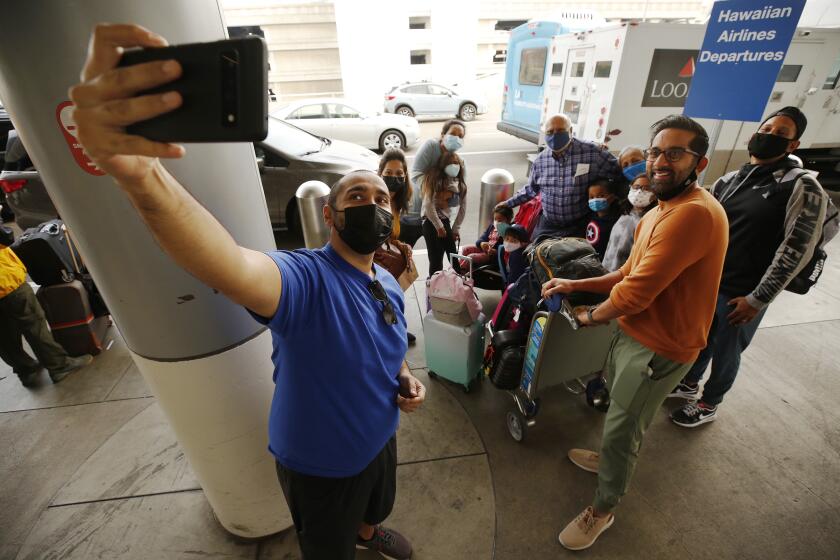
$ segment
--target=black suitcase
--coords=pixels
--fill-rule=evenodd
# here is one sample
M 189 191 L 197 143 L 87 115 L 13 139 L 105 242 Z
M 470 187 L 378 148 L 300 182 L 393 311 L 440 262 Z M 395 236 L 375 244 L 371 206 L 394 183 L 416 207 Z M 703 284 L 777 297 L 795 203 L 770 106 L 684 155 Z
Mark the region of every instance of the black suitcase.
M 512 391 L 519 387 L 522 377 L 527 337 L 525 333 L 518 329 L 496 331 L 492 338 L 485 355 L 485 371 L 494 385 L 499 389 Z
M 86 288 L 78 279 L 70 282 L 40 287 L 36 295 L 44 310 L 54 338 L 72 357 L 87 354 L 95 355 L 101 353 L 107 330 L 111 323 L 110 316 L 96 316 L 91 306 Z
M 59 219 L 55 219 L 26 230 L 11 247 L 26 267 L 29 274 L 33 281 L 42 286 L 50 286 L 72 280 L 76 271 L 63 222 Z

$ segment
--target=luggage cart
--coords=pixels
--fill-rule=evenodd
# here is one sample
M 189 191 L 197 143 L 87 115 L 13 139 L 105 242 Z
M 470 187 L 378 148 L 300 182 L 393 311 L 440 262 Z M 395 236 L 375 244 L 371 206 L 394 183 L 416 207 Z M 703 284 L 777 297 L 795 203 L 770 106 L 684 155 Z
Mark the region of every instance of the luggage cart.
M 534 426 L 539 409 L 541 391 L 561 384 L 574 394 L 583 394 L 587 388 L 581 378 L 602 370 L 617 326 L 614 321 L 602 326 L 581 328 L 574 317 L 571 305 L 564 299 L 556 312 L 538 311 L 533 317 L 527 343 L 522 379 L 519 387 L 511 392 L 516 408 L 507 413 L 507 427 L 512 438 L 519 443 L 524 440 L 527 429 Z

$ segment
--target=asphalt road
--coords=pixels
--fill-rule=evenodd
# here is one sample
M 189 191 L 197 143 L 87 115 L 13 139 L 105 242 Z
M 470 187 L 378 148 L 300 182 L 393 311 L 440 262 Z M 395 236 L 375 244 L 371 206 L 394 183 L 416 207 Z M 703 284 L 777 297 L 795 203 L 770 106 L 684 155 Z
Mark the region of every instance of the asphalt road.
M 478 236 L 478 208 L 480 197 L 481 177 L 488 170 L 494 168 L 502 168 L 511 172 L 515 179 L 517 189 L 523 185 L 526 177 L 528 163 L 526 157 L 528 153 L 537 151 L 535 145 L 496 130 L 497 114 L 488 113 L 467 124 L 467 132 L 463 148 L 458 152 L 466 164 L 468 189 L 467 202 L 467 212 L 461 232 L 463 244 L 472 244 Z M 421 119 L 421 141 L 406 152 L 410 167 L 414 156 L 421 143 L 426 139 L 439 137 L 442 125 L 448 119 Z M 278 248 L 287 249 L 302 246 L 302 241 L 284 232 L 276 234 Z M 414 249 L 422 254 L 425 244 L 421 237 Z

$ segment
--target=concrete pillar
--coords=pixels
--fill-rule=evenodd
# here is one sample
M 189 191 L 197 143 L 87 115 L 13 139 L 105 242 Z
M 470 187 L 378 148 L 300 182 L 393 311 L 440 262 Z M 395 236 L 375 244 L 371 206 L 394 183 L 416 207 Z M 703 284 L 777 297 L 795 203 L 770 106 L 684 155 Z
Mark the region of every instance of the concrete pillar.
M 160 403 L 219 521 L 228 531 L 242 537 L 255 538 L 278 532 L 292 523 L 275 475 L 273 459 L 267 449 L 267 428 L 270 399 L 273 393 L 270 333 L 250 318 L 246 311 L 180 269 L 160 250 L 142 221 L 115 183 L 92 165 L 75 142 L 67 89 L 78 81 L 91 31 L 97 22 L 134 22 L 165 36 L 173 44 L 221 39 L 227 34 L 217 0 L 149 0 L 142 2 L 103 0 L 68 2 L 40 0 L 11 0 L 3 6 L 15 21 L 0 33 L 0 94 L 57 208 L 70 229 L 144 377 Z M 242 245 L 259 250 L 274 249 L 274 241 L 251 143 L 188 145 L 186 158 L 165 165 Z

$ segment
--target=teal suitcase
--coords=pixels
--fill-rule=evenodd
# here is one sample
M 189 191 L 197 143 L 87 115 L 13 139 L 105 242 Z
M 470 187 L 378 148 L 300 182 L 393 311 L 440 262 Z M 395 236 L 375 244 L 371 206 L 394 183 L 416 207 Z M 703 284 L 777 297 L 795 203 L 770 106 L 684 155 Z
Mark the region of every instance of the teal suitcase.
M 431 311 L 426 314 L 423 323 L 426 359 L 430 377 L 440 377 L 461 385 L 468 393 L 474 381 L 483 372 L 483 360 L 485 345 L 484 314 L 479 315 L 478 320 L 469 326 L 457 326 L 437 320 Z

